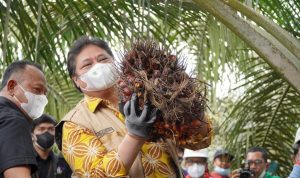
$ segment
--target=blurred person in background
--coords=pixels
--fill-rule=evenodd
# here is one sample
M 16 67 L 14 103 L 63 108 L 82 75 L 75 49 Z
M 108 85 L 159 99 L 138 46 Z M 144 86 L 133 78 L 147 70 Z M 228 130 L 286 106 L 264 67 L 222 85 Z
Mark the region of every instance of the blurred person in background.
M 204 149 L 202 149 L 194 151 L 189 149 L 184 149 L 183 160 L 184 158 L 183 165 L 183 169 L 185 174 L 185 178 L 210 178 L 209 172 L 208 169 L 208 149 L 206 148 Z
M 246 157 L 246 165 L 248 165 L 249 169 L 253 174 L 253 178 L 280 178 L 280 177 L 273 175 L 270 174 L 267 170 L 269 166 L 268 159 L 268 155 L 267 150 L 262 147 L 256 146 L 248 149 Z M 239 178 L 240 176 L 241 169 L 237 169 L 232 172 L 232 177 L 230 178 Z
M 47 90 L 47 83 L 41 67 L 37 64 L 30 61 L 21 60 L 11 63 L 4 72 L 2 78 L 0 96 L 0 165 L 0 178 L 4 177 L 7 178 L 30 178 L 32 173 L 36 172 L 37 166 L 31 137 L 31 133 L 30 129 L 32 120 L 41 116 L 48 101 L 46 96 Z
M 212 178 L 228 178 L 230 177 L 231 169 L 231 165 L 234 158 L 234 156 L 228 152 L 228 151 L 224 149 L 219 149 L 221 150 L 217 150 L 214 156 L 213 163 L 214 168 L 212 172 L 211 173 Z
M 182 164 L 183 160 L 184 148 L 178 147 L 176 147 L 176 150 L 179 164 L 180 166 Z
M 38 170 L 31 178 L 70 178 L 72 173 L 71 169 L 69 167 L 61 155 L 57 155 L 51 150 L 54 144 L 55 126 L 57 124 L 54 118 L 47 114 L 43 114 L 42 116 L 34 120 L 32 124 L 32 137 L 34 148 L 36 152 L 36 158 L 38 165 Z
M 293 153 L 291 157 L 292 159 L 293 165 L 294 163 L 292 171 L 289 176 L 289 178 L 299 178 L 300 176 L 300 150 L 299 152 L 300 148 L 300 129 L 299 127 L 296 133 L 295 139 L 292 149 L 293 147 Z

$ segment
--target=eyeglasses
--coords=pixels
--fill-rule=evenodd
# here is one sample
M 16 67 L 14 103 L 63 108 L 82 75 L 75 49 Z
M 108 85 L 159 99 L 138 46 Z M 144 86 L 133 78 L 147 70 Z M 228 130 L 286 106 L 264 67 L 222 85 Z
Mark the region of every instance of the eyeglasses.
M 258 159 L 256 160 L 247 160 L 248 167 L 249 166 L 253 164 L 258 165 L 263 163 L 263 160 Z

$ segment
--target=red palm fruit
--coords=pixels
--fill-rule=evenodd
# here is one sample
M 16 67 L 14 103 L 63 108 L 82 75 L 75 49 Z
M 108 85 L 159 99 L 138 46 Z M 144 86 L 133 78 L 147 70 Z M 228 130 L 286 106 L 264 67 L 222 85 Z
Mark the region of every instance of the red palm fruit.
M 172 130 L 174 131 L 178 131 L 178 127 L 176 123 L 173 123 L 172 126 Z
M 153 77 L 157 78 L 161 76 L 161 72 L 158 70 L 154 70 L 153 73 Z
M 184 124 L 183 123 L 180 127 L 180 131 L 182 132 L 186 132 L 189 128 L 189 126 Z
M 193 119 L 195 120 L 192 120 L 191 125 L 192 128 L 197 128 L 201 127 L 201 121 L 197 119 Z
M 118 86 L 120 83 L 120 82 L 124 82 L 122 81 L 124 80 L 121 79 L 117 80 L 117 82 Z
M 121 88 L 125 88 L 127 86 L 126 82 L 122 81 L 121 82 L 120 80 L 119 85 Z
M 123 94 L 126 96 L 130 96 L 132 94 L 131 90 L 127 87 L 123 89 Z
M 153 63 L 151 64 L 151 68 L 154 70 L 159 70 L 160 66 L 158 62 Z
M 166 129 L 170 129 L 171 128 L 170 124 L 166 123 L 165 125 L 164 123 L 164 128 Z
M 135 88 L 138 88 L 136 89 L 141 88 L 143 87 L 143 84 L 140 82 L 135 82 Z
M 157 121 L 155 123 L 155 127 L 158 128 L 163 129 L 164 127 L 164 123 Z
M 185 139 L 180 139 L 179 141 L 179 145 L 183 146 L 187 144 Z
M 175 62 L 177 58 L 175 55 L 170 55 L 169 58 L 170 61 Z
M 135 77 L 131 75 L 128 75 L 127 78 L 130 83 L 134 83 L 133 82 L 135 79 Z
M 194 144 L 194 136 L 201 131 L 201 135 L 207 135 L 211 132 L 206 127 L 206 123 L 202 121 L 206 104 L 206 90 L 205 83 L 200 81 L 189 75 L 185 71 L 185 65 L 178 56 L 170 54 L 168 49 L 152 41 L 141 41 L 139 42 L 135 42 L 130 50 L 125 54 L 120 67 L 120 78 L 128 85 L 123 88 L 124 84 L 120 82 L 121 96 L 122 101 L 128 101 L 133 92 L 139 94 L 139 104 L 141 107 L 146 100 L 150 102 L 153 106 L 161 111 L 161 116 L 157 117 L 153 131 L 151 141 L 155 141 L 161 138 L 166 139 L 173 139 L 177 145 L 180 144 L 186 145 L 187 147 L 192 146 L 187 144 Z M 198 119 L 191 119 L 194 115 Z M 198 106 L 203 106 L 203 109 L 202 109 Z

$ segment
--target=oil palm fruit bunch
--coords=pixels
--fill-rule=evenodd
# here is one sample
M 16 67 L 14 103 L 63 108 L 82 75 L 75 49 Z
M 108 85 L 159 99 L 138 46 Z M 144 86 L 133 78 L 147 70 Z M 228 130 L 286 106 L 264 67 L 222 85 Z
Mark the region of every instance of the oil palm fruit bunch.
M 171 139 L 179 146 L 192 149 L 198 149 L 208 147 L 211 141 L 211 125 L 207 116 L 205 116 L 206 100 L 206 89 L 204 83 L 188 75 L 185 71 L 185 61 L 176 56 L 169 53 L 167 49 L 152 41 L 138 41 L 133 44 L 131 49 L 124 54 L 119 66 L 120 78 L 118 85 L 120 93 L 120 99 L 124 102 L 130 100 L 132 94 L 136 92 L 139 97 L 139 106 L 142 108 L 145 102 L 149 102 L 152 107 L 158 108 L 157 116 L 152 133 L 151 141 L 155 141 L 159 139 Z

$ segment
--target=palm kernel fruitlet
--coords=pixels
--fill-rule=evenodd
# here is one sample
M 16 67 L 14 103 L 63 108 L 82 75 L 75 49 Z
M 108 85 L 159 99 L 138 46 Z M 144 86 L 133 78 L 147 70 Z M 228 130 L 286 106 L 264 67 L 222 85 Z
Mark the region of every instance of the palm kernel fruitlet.
M 125 53 L 121 61 L 120 68 L 120 80 L 118 83 L 120 93 L 120 97 L 123 102 L 128 101 L 133 93 L 137 93 L 139 97 L 139 106 L 142 108 L 147 100 L 153 107 L 158 109 L 157 117 L 155 122 L 150 141 L 155 141 L 159 139 L 171 139 L 179 146 L 194 149 L 204 148 L 210 146 L 212 132 L 211 125 L 209 120 L 204 113 L 206 105 L 206 88 L 205 83 L 198 80 L 188 75 L 185 71 L 185 63 L 175 55 L 170 54 L 166 48 L 161 47 L 156 43 L 152 41 L 137 41 L 132 46 L 132 48 Z

